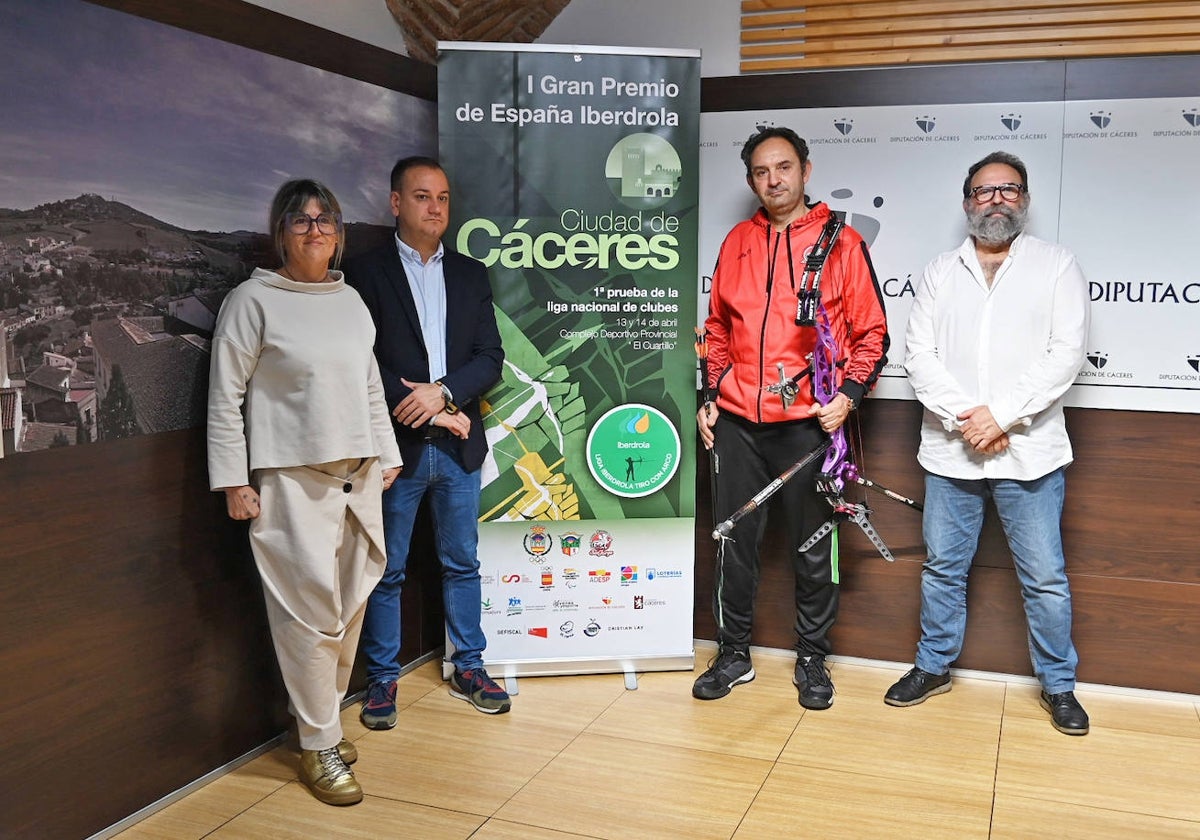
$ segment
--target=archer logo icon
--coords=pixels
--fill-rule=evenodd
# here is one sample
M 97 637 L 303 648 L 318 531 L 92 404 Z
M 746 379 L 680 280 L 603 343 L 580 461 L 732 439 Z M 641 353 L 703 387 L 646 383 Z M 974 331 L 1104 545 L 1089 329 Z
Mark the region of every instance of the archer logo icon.
M 1103 369 L 1108 362 L 1108 358 L 1107 354 L 1099 351 L 1095 351 L 1088 353 L 1086 357 L 1089 362 L 1096 370 Z
M 1187 363 L 1196 372 L 1200 373 L 1200 355 L 1187 356 Z
M 854 194 L 853 190 L 849 188 L 838 188 L 831 191 L 830 196 L 832 200 L 830 205 L 834 212 L 863 237 L 869 247 L 873 244 L 879 233 L 881 226 L 881 220 L 871 213 L 866 211 L 865 202 L 853 202 L 851 206 L 847 206 L 848 200 L 853 198 Z M 884 205 L 884 197 L 876 194 L 870 201 L 872 207 L 877 210 Z M 838 205 L 834 209 L 834 201 Z

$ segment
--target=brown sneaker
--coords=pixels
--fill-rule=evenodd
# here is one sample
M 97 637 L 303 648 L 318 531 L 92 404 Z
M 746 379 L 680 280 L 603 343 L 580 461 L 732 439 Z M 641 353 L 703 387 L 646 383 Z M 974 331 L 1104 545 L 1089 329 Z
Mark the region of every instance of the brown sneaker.
M 363 798 L 363 792 L 353 773 L 340 756 L 338 746 L 322 750 L 301 750 L 299 777 L 318 800 L 330 805 L 349 805 L 359 803 Z

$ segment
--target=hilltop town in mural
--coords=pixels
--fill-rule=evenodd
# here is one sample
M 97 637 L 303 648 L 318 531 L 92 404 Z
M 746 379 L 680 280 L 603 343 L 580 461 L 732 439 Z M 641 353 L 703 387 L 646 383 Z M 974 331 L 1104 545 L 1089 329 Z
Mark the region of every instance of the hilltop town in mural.
M 7 62 L 0 107 L 6 118 L 0 151 L 0 460 L 64 446 L 103 445 L 105 441 L 199 427 L 205 422 L 210 343 L 221 301 L 255 267 L 279 264 L 266 232 L 271 197 L 286 179 L 319 179 L 338 197 L 346 224 L 346 256 L 385 240 L 394 224 L 388 208 L 387 174 L 400 156 L 436 153 L 436 105 L 418 97 L 217 40 L 82 0 L 8 0 L 0 5 L 0 50 Z
M 0 360 L 0 410 L 4 419 L 3 452 L 8 454 L 191 427 L 203 424 L 210 339 L 221 300 L 263 256 L 267 237 L 254 232 L 212 233 L 178 229 L 124 204 L 87 194 L 25 210 L 0 209 L 0 322 L 6 349 Z
M 194 427 L 204 424 L 211 337 L 217 313 L 227 292 L 247 277 L 254 265 L 274 265 L 270 241 L 264 233 L 189 231 L 167 224 L 122 203 L 88 194 L 23 210 L 0 209 L 0 325 L 6 349 L 0 357 L 0 415 L 3 419 L 3 455 Z M 380 227 L 351 223 L 346 237 L 360 249 L 380 239 Z

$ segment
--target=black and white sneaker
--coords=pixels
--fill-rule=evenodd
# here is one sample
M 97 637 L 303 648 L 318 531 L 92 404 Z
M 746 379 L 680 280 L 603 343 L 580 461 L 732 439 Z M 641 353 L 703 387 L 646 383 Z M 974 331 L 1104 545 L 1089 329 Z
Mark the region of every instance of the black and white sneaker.
M 822 710 L 830 708 L 833 701 L 834 688 L 823 655 L 819 654 L 798 657 L 794 675 L 794 685 L 798 688 L 800 705 L 807 709 Z
M 727 648 L 722 648 L 707 670 L 695 681 L 692 691 L 693 697 L 704 700 L 714 700 L 728 695 L 734 686 L 752 681 L 756 676 L 748 653 Z

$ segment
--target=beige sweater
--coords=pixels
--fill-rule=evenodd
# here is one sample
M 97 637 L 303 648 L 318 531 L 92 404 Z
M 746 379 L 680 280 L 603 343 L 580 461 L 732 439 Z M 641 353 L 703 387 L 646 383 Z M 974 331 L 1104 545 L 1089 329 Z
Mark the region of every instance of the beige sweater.
M 375 327 L 358 293 L 344 283 L 341 272 L 331 272 L 332 281 L 318 284 L 295 282 L 272 271 L 257 269 L 227 296 L 218 315 L 212 348 L 207 427 L 210 486 L 213 490 L 248 484 L 250 470 L 320 464 L 343 459 L 378 456 L 383 470 L 402 464 L 373 351 Z

